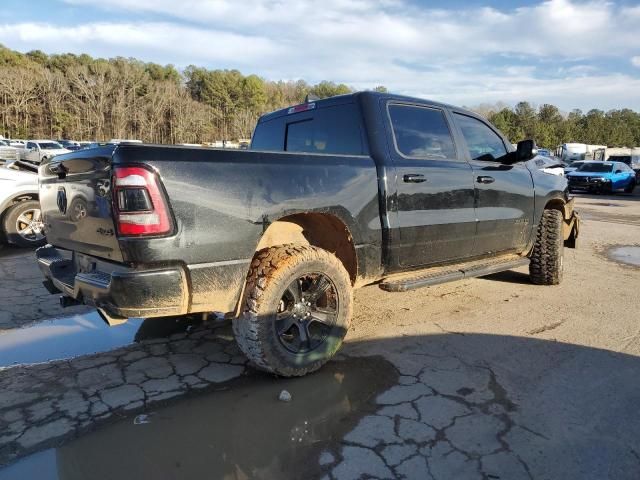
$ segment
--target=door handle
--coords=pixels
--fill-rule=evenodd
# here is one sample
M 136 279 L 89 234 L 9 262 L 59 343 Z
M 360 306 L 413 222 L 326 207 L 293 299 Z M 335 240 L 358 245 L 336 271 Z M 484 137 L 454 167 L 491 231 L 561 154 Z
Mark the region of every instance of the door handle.
M 488 184 L 492 183 L 496 180 L 493 177 L 489 176 L 478 176 L 476 180 L 478 182 L 476 183 Z
M 427 181 L 427 178 L 423 177 L 425 176 L 421 174 L 405 174 L 403 177 L 403 181 L 406 183 L 421 183 Z

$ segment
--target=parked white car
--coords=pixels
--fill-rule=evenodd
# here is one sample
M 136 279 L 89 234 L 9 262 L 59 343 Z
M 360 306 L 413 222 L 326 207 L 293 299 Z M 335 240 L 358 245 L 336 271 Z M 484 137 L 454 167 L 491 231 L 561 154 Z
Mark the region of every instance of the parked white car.
M 31 140 L 27 142 L 24 150 L 20 152 L 21 156 L 21 159 L 27 161 L 38 164 L 44 160 L 62 154 L 72 152 L 57 142 L 50 140 Z
M 559 176 L 565 176 L 565 170 L 564 163 L 555 157 L 538 155 L 533 160 L 537 168 L 546 173 Z
M 0 237 L 3 241 L 23 247 L 34 247 L 44 245 L 46 242 L 40 206 L 38 199 L 38 177 L 35 169 L 30 169 L 19 166 L 20 162 L 13 162 L 4 166 L 0 166 Z

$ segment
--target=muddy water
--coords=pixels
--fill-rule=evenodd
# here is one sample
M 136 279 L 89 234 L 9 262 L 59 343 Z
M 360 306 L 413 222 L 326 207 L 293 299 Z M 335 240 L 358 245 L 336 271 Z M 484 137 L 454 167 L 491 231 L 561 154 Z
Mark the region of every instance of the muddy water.
M 607 256 L 612 260 L 617 262 L 640 267 L 640 246 L 618 246 L 610 248 L 607 252 Z
M 159 319 L 131 319 L 126 323 L 111 327 L 106 324 L 97 312 L 93 311 L 85 314 L 47 320 L 23 328 L 7 330 L 0 333 L 0 369 L 19 364 L 31 364 L 71 358 L 112 350 L 148 338 L 158 338 L 182 331 L 199 322 L 199 319 L 188 317 L 170 317 Z
M 55 450 L 49 450 L 28 457 L 0 472 L 0 480 L 36 478 L 57 480 L 144 479 L 223 479 L 227 480 L 260 479 L 320 478 L 322 474 L 317 458 L 325 447 L 341 439 L 363 415 L 375 411 L 374 397 L 397 382 L 397 372 L 390 363 L 379 357 L 334 360 L 315 374 L 297 379 L 277 379 L 266 375 L 254 374 L 228 385 L 227 389 L 184 400 L 162 409 L 147 413 L 149 417 L 128 418 L 87 435 Z M 278 400 L 278 395 L 284 388 L 292 394 L 292 401 L 287 403 Z

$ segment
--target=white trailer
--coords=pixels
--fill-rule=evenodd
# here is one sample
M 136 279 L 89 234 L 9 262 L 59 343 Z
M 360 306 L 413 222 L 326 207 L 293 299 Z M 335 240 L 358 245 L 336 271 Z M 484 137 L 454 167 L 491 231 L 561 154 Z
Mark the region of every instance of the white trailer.
M 564 143 L 556 148 L 556 156 L 566 162 L 571 162 L 579 160 L 593 160 L 594 158 L 595 152 L 601 149 L 606 149 L 606 146 L 602 145 L 593 145 L 581 143 Z

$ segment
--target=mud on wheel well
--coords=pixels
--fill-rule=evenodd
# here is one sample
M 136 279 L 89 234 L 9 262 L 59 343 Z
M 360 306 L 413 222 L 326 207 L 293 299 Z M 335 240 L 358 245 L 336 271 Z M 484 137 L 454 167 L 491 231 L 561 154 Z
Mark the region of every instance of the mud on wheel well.
M 546 204 L 544 209 L 546 210 L 553 209 L 557 210 L 563 213 L 563 218 L 565 215 L 565 201 L 557 198 L 551 200 Z
M 357 259 L 352 237 L 347 226 L 338 218 L 332 214 L 314 213 L 303 213 L 282 218 L 270 225 L 264 233 L 257 247 L 256 252 L 272 246 L 292 244 L 312 245 L 334 253 L 341 262 L 349 274 L 352 284 L 355 282 L 357 274 Z

